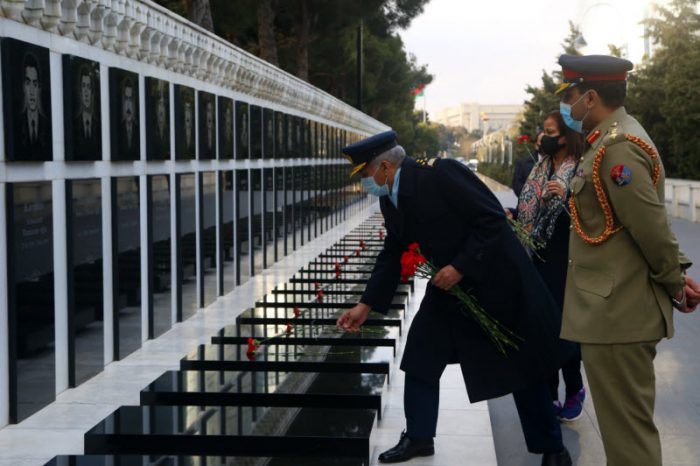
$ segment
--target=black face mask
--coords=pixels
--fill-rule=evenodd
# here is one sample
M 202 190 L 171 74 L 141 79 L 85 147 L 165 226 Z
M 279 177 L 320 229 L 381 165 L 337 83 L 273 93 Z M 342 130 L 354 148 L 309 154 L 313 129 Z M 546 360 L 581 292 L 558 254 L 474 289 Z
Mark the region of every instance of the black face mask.
M 561 136 L 552 136 L 544 135 L 541 140 L 540 147 L 540 152 L 545 155 L 553 156 L 562 148 L 567 144 L 560 144 L 558 141 Z

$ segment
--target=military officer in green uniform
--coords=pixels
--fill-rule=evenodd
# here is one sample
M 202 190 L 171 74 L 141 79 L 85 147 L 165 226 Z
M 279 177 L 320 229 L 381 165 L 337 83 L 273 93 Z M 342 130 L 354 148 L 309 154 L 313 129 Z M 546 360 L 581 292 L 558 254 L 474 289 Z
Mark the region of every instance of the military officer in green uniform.
M 654 423 L 655 379 L 653 363 L 658 342 L 673 335 L 673 307 L 683 312 L 692 312 L 700 299 L 700 290 L 696 282 L 684 274 L 691 264 L 679 250 L 678 244 L 669 226 L 664 201 L 664 169 L 658 152 L 646 131 L 623 107 L 626 90 L 626 73 L 632 69 L 632 62 L 615 57 L 562 55 L 559 60 L 565 80 L 559 89 L 561 113 L 569 127 L 586 135 L 587 147 L 572 181 L 569 205 L 572 218 L 567 279 L 561 337 L 581 343 L 582 356 L 591 391 L 609 466 L 662 466 L 659 433 Z

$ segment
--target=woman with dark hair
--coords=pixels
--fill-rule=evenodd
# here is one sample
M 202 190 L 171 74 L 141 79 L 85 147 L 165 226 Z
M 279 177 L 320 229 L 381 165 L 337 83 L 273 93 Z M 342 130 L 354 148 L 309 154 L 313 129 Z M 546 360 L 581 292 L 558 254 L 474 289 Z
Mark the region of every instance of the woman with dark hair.
M 566 126 L 560 113 L 556 111 L 549 114 L 544 121 L 543 136 L 540 145 L 540 153 L 542 157 L 534 166 L 519 197 L 517 212 L 517 219 L 529 234 L 534 243 L 541 245 L 533 256 L 534 265 L 547 285 L 560 310 L 563 310 L 564 292 L 566 282 L 570 217 L 566 207 L 570 189 L 570 182 L 576 172 L 578 161 L 583 151 L 583 143 L 582 136 Z M 573 421 L 581 416 L 585 394 L 580 369 L 580 348 L 578 344 L 561 340 L 562 362 L 561 368 L 566 388 L 566 395 L 563 407 L 558 398 L 559 373 L 552 375 L 550 386 L 555 408 L 560 419 L 564 421 Z

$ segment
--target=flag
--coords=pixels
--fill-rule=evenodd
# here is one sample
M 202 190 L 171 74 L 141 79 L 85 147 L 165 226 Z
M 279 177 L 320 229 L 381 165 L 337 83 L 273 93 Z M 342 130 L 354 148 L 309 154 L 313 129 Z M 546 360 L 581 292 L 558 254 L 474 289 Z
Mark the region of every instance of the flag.
M 416 97 L 420 97 L 424 95 L 424 91 L 425 85 L 421 83 L 419 83 L 414 86 L 411 91 L 415 98 Z

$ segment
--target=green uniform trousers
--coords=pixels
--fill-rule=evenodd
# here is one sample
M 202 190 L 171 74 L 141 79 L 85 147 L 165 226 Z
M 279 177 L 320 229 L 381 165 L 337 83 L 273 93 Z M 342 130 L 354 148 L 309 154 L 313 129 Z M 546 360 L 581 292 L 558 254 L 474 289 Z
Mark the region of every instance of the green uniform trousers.
M 624 344 L 581 344 L 582 356 L 601 433 L 608 466 L 662 466 L 660 437 L 653 418 L 655 398 L 655 377 L 653 361 L 656 355 L 658 341 Z

